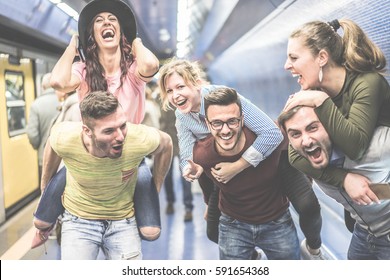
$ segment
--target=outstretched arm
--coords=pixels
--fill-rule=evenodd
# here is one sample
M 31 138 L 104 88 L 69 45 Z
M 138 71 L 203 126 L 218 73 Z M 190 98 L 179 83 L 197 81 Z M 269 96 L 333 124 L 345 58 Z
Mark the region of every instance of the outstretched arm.
M 201 176 L 203 172 L 203 168 L 199 165 L 195 163 L 191 160 L 188 160 L 188 164 L 186 166 L 183 170 L 183 174 L 182 175 L 187 181 L 192 182 L 197 179 Z

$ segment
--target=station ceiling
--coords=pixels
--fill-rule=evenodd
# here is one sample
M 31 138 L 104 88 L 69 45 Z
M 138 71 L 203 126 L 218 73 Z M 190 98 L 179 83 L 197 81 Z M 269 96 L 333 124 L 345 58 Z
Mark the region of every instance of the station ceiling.
M 124 0 L 131 6 L 137 17 L 138 31 L 139 35 L 150 49 L 161 59 L 167 58 L 176 55 L 178 22 L 178 9 L 180 1 L 184 2 L 188 10 L 186 17 L 188 28 L 188 37 L 183 39 L 179 43 L 184 45 L 185 51 L 184 56 L 201 61 L 206 66 L 211 63 L 217 57 L 258 23 L 264 19 L 278 7 L 285 0 Z M 80 11 L 90 0 L 63 0 L 77 11 Z
M 222 53 L 263 20 L 279 6 L 284 2 L 293 2 L 293 0 L 166 0 L 122 0 L 128 3 L 136 15 L 138 34 L 142 39 L 145 45 L 162 60 L 177 55 L 177 46 L 180 45 L 184 51 L 180 54 L 185 57 L 198 60 L 203 63 L 206 67 L 210 64 Z M 15 1 L 1 0 L 3 15 L 0 10 L 0 38 L 6 36 L 13 36 L 16 40 L 24 34 L 30 37 L 28 42 L 32 43 L 31 37 L 35 37 L 41 40 L 46 40 L 52 48 L 58 48 L 61 53 L 68 43 L 72 32 L 77 32 L 77 22 L 72 18 L 54 13 L 49 0 L 19 0 Z M 62 0 L 78 12 L 91 0 Z M 180 21 L 178 15 L 178 8 L 183 5 L 186 9 L 184 21 Z M 187 31 L 187 35 L 178 39 L 178 30 L 184 26 Z M 3 27 L 7 29 L 12 28 L 8 35 Z M 57 33 L 60 28 L 62 34 Z M 48 29 L 44 35 L 44 29 Z

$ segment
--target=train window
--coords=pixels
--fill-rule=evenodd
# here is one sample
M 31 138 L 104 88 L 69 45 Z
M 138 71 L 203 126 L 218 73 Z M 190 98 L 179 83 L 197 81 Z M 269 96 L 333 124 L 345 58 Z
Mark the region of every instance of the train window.
M 5 71 L 5 94 L 7 110 L 8 124 L 8 128 L 9 136 L 12 137 L 26 132 L 26 113 L 25 115 L 26 108 L 24 90 L 24 77 L 21 72 Z

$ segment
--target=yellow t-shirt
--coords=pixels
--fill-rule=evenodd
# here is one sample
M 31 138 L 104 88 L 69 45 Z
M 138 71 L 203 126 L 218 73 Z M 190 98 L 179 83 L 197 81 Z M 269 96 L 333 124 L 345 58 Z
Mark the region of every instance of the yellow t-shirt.
M 142 125 L 138 125 L 127 123 L 128 129 L 122 154 L 120 158 L 115 159 L 95 157 L 88 152 L 83 145 L 81 136 L 82 130 L 82 124 L 79 122 L 63 122 L 55 125 L 51 132 L 50 139 L 50 143 L 53 149 L 63 160 L 67 169 L 66 186 L 63 197 L 63 205 L 69 212 L 76 216 L 86 219 L 102 219 L 117 220 L 132 217 L 134 214 L 134 208 L 133 197 L 137 178 L 138 166 L 144 157 L 157 149 L 160 141 L 159 133 L 156 129 Z

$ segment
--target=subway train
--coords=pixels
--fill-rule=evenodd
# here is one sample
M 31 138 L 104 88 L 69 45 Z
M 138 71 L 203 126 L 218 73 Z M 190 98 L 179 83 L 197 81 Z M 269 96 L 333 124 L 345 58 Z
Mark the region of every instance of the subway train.
M 250 0 L 232 1 L 218 0 L 188 1 L 191 12 L 186 15 L 191 33 L 184 42 L 180 40 L 176 23 L 180 17 L 177 13 L 180 1 L 131 0 L 127 1 L 137 15 L 138 32 L 146 46 L 160 58 L 162 65 L 167 58 L 180 55 L 186 58 L 199 61 L 204 67 L 211 83 L 230 86 L 249 99 L 271 117 L 276 120 L 289 95 L 299 90 L 298 80 L 283 68 L 287 57 L 287 42 L 290 32 L 305 22 L 313 20 L 330 21 L 334 19 L 349 18 L 357 22 L 368 35 L 384 52 L 388 62 L 390 61 L 390 0 L 340 0 L 322 1 L 300 0 Z M 29 144 L 25 130 L 30 105 L 40 92 L 40 77 L 52 69 L 61 52 L 66 45 L 63 41 L 53 49 L 43 51 L 36 47 L 32 48 L 25 42 L 14 42 L 10 39 L 4 40 L 0 39 L 0 96 L 0 112 L 7 112 L 0 115 L 0 171 L 0 224 L 4 225 L 39 196 L 37 154 Z M 184 224 L 182 219 L 165 215 L 165 197 L 163 192 L 160 196 L 163 229 L 161 237 L 157 241 L 143 243 L 144 259 L 217 259 L 217 246 L 208 241 L 205 235 L 205 225 L 203 219 L 204 204 L 201 195 L 195 196 L 196 203 L 193 224 Z M 323 220 L 322 234 L 324 246 L 333 259 L 346 259 L 351 234 L 344 225 L 344 212 L 341 206 L 322 192 L 317 186 L 312 185 L 320 201 Z M 24 254 L 21 259 L 59 259 L 59 246 L 49 240 L 46 256 L 41 249 Z M 89 0 L 83 1 L 63 1 L 73 5 L 78 12 Z M 176 162 L 175 184 L 180 185 L 178 166 Z M 182 53 L 175 49 L 177 45 L 186 45 Z M 298 217 L 292 208 L 293 217 L 296 222 Z M 177 197 L 180 197 L 180 188 L 176 186 Z M 390 76 L 387 70 L 385 77 L 390 82 Z M 298 225 L 299 239 L 303 238 Z M 165 22 L 169 22 L 169 26 L 161 27 Z M 156 23 L 155 17 L 162 21 Z
M 28 119 L 30 106 L 34 100 L 41 93 L 41 77 L 51 69 L 58 58 L 50 54 L 13 43 L 4 41 L 0 41 L 0 93 L 2 97 L 0 100 L 0 111 L 3 112 L 0 116 L 0 142 L 1 148 L 0 155 L 0 165 L 1 169 L 0 178 L 0 223 L 4 222 L 10 217 L 39 195 L 40 191 L 39 186 L 37 153 L 30 144 L 26 132 L 26 127 Z

